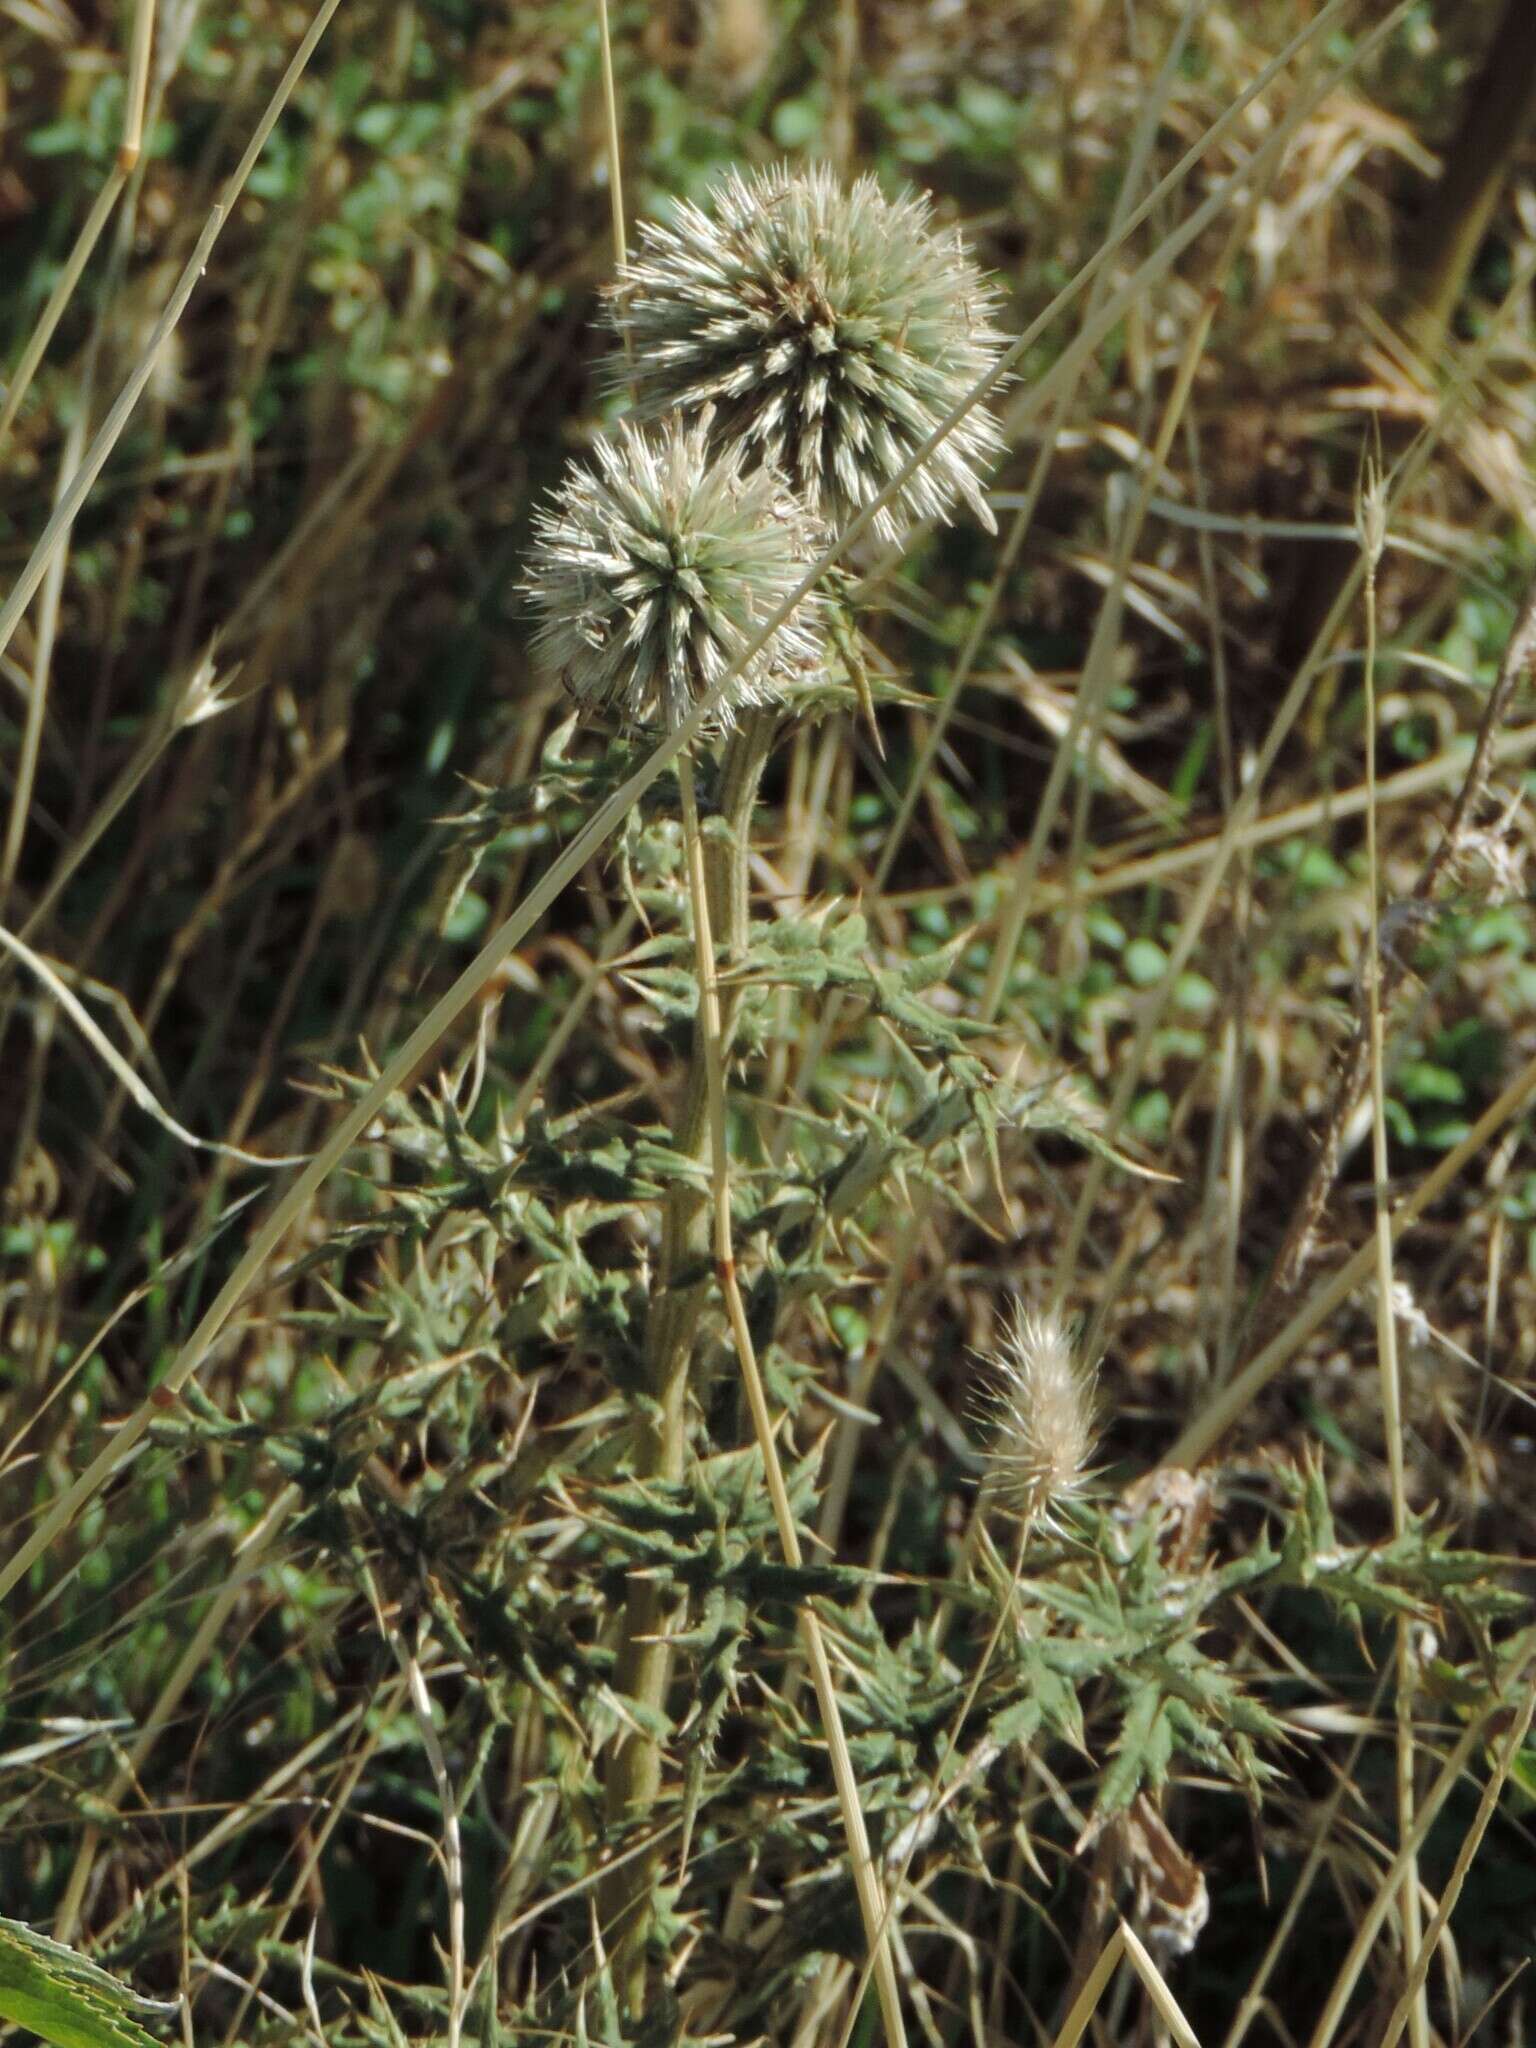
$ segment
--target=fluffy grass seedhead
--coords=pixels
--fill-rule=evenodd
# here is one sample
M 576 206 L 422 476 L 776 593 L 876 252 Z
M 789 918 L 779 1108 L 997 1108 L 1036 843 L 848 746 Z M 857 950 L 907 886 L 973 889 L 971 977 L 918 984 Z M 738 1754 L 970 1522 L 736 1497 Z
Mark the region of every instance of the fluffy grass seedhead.
M 832 526 L 840 527 L 881 492 L 1002 352 L 1004 340 L 993 319 L 998 294 L 981 277 L 958 234 L 936 231 L 927 199 L 909 193 L 890 201 L 869 175 L 845 189 L 829 168 L 731 172 L 713 189 L 708 210 L 684 203 L 670 224 L 644 227 L 642 252 L 624 269 L 612 293 L 613 322 L 627 339 L 638 408 L 645 416 L 715 405 L 719 438 L 744 443 L 776 466 Z M 972 409 L 875 521 L 881 538 L 892 539 L 915 518 L 944 516 L 959 497 L 994 531 L 981 483 L 1005 445 L 998 424 L 980 404 Z
M 770 466 L 750 467 L 746 450 L 728 443 L 712 447 L 708 409 L 689 422 L 675 415 L 650 428 L 623 421 L 614 436 L 596 441 L 593 467 L 575 465 L 536 525 L 536 542 L 524 587 L 541 621 L 535 641 L 579 704 L 615 708 L 628 723 L 675 728 L 724 676 L 801 581 L 821 546 L 821 528 Z M 718 723 L 729 725 L 735 707 L 774 700 L 823 667 L 820 605 L 805 598 L 742 669 L 719 706 Z
M 1082 1491 L 1094 1442 L 1094 1374 L 1077 1359 L 1066 1327 L 1053 1313 L 1035 1314 L 1016 1304 L 995 1356 L 988 1360 L 992 1377 L 979 1402 L 988 1431 L 984 1487 L 988 1497 L 1027 1524 L 1049 1523 L 1056 1511 Z

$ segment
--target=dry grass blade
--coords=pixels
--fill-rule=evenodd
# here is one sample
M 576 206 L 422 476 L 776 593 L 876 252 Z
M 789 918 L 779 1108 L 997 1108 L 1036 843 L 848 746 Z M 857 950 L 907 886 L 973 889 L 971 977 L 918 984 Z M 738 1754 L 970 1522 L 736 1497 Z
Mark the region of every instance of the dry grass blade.
M 1374 1238 L 1351 1255 L 1244 1368 L 1220 1390 L 1179 1435 L 1168 1454 L 1168 1463 L 1192 1467 L 1202 1461 L 1258 1394 L 1347 1298 L 1368 1280 L 1378 1256 Z M 1465 1166 L 1524 1110 L 1536 1094 L 1536 1060 L 1529 1060 L 1463 1136 L 1392 1212 L 1391 1225 L 1394 1244 L 1453 1185 Z
M 1009 894 L 981 1001 L 981 1015 L 989 1022 L 997 1017 L 1017 952 L 1020 936 L 1032 911 L 1039 865 L 1069 776 L 1077 765 L 1082 738 L 1097 724 L 1112 677 L 1112 658 L 1118 639 L 1126 578 L 1142 531 L 1153 484 L 1174 442 L 1206 344 L 1216 305 L 1215 292 L 1207 292 L 1189 333 L 1135 500 L 1120 526 L 1110 591 L 1097 620 L 1080 687 L 1075 694 L 1070 720 L 1059 744 L 1031 834 Z M 1076 1253 L 1071 1238 L 1067 1250 Z
M 1132 1928 L 1127 1925 L 1122 1928 L 1126 1955 L 1140 1979 L 1159 2018 L 1179 2048 L 1201 2048 L 1198 2039 L 1152 1958 Z
M 1448 1753 L 1441 1768 L 1421 1800 L 1411 1830 L 1379 1884 L 1358 1925 L 1345 1960 L 1338 1973 L 1309 2040 L 1308 2048 L 1330 2048 L 1373 1946 L 1436 1817 L 1487 1737 L 1488 1721 L 1502 1709 L 1493 1702 L 1474 1716 Z M 1532 1658 L 1529 1652 L 1508 1682 L 1512 1691 L 1526 1687 Z
M 431 1701 L 417 1655 L 401 1644 L 395 1631 L 389 1633 L 408 1686 L 409 1694 L 437 1787 L 443 1819 L 443 1860 L 448 1899 L 449 1935 L 447 2048 L 460 2048 L 466 1998 L 463 1858 L 457 1798 L 440 1738 L 434 1725 Z
M 944 693 L 934 711 L 922 751 L 915 762 L 875 870 L 874 891 L 883 891 L 907 836 L 914 812 L 944 743 L 948 725 L 994 622 L 1005 588 L 1032 525 L 1055 451 L 1059 424 L 1068 417 L 1086 360 L 1076 379 L 1060 393 L 1052 420 L 1044 434 L 1027 487 L 999 553 L 996 567 L 982 603 L 977 606 L 966 637 L 945 684 Z M 1146 99 L 1110 229 L 1113 236 L 1132 210 L 1190 32 L 1205 0 L 1189 0 Z M 1090 309 L 1105 287 L 1102 274 L 1089 298 Z
M 1409 1979 L 1382 2036 L 1380 2048 L 1394 2048 L 1423 1996 L 1426 1978 L 1438 1946 L 1458 1902 L 1467 1877 L 1536 1716 L 1536 1686 L 1531 1686 L 1500 1742 L 1497 1761 L 1484 1786 L 1475 1817 L 1458 1850 L 1454 1866 L 1442 1889 L 1438 1906 L 1415 1959 Z
M 84 455 L 0 612 L 0 655 L 6 650 L 24 613 L 133 414 L 168 340 L 195 292 L 219 236 L 341 0 L 323 0 L 254 131 L 245 152 L 210 213 L 187 262 L 134 367 Z
M 1357 561 L 1346 577 L 1271 722 L 1263 744 L 1182 921 L 1160 977 L 1141 1000 L 1134 1039 L 1118 1071 L 1102 1132 L 1107 1144 L 1115 1144 L 1143 1074 L 1147 1054 L 1178 979 L 1215 902 L 1242 834 L 1248 827 L 1279 753 L 1306 704 L 1327 652 L 1360 593 L 1364 565 Z M 1439 408 L 1433 427 L 1422 436 L 1394 479 L 1387 516 L 1422 470 L 1454 403 L 1468 404 L 1474 381 L 1491 347 L 1491 334 L 1485 334 L 1457 367 L 1457 381 Z M 1057 1261 L 1058 1276 L 1072 1270 L 1080 1256 L 1089 1220 L 1108 1169 L 1101 1155 L 1091 1162 Z M 1528 266 L 1502 304 L 1506 313 L 1523 298 L 1536 264 Z
M 27 711 L 4 839 L 0 852 L 0 916 L 8 906 L 22 848 L 40 752 L 68 552 L 61 547 L 51 563 L 43 584 Z M 89 398 L 89 385 L 80 410 L 66 438 L 59 479 L 59 495 L 63 494 L 79 465 Z
M 129 56 L 123 128 L 116 161 L 101 186 L 13 372 L 0 407 L 0 444 L 1 448 L 102 231 L 139 159 L 157 0 L 136 0 Z
M 1536 578 L 1531 578 L 1524 591 L 1493 689 L 1485 706 L 1471 754 L 1447 823 L 1415 885 L 1412 901 L 1429 904 L 1464 848 L 1487 790 L 1493 768 L 1514 736 L 1504 730 L 1515 692 L 1536 664 Z M 1313 1163 L 1276 1262 L 1270 1288 L 1282 1297 L 1293 1291 L 1308 1258 L 1319 1220 L 1338 1171 L 1344 1134 L 1367 1085 L 1372 1054 L 1370 1017 L 1359 1019 L 1328 1109 Z M 1406 963 L 1399 954 L 1382 963 L 1376 1003 L 1382 1012 L 1389 1008 L 1407 975 Z
M 1387 540 L 1385 491 L 1377 463 L 1368 458 L 1362 480 L 1359 507 L 1360 540 L 1365 563 L 1364 598 L 1366 625 L 1364 688 L 1368 920 L 1366 964 L 1374 1184 L 1374 1239 L 1376 1247 L 1377 1333 L 1383 1428 L 1387 1442 L 1393 1532 L 1401 1538 L 1408 1527 L 1401 1378 L 1397 1340 L 1386 1113 L 1386 1067 L 1381 984 L 1380 930 L 1383 913 L 1377 796 L 1377 573 Z M 1399 1841 L 1412 1832 L 1414 1792 L 1413 1706 L 1416 1678 L 1410 1623 L 1402 1616 L 1396 1624 L 1396 1762 Z M 1417 1969 L 1422 1932 L 1419 1871 L 1416 1858 L 1409 1863 L 1400 1894 L 1400 1916 L 1405 1973 L 1411 1982 Z M 1427 2006 L 1422 1994 L 1413 2001 L 1411 2032 L 1413 2048 L 1427 2048 L 1429 2033 Z
M 707 1087 L 715 1261 L 784 1559 L 794 1569 L 803 1565 L 802 1551 L 736 1269 L 733 1246 L 721 1020 L 703 850 L 691 764 L 685 753 L 678 762 Z M 886 1900 L 872 1854 L 834 1678 L 819 1622 L 810 1605 L 802 1605 L 798 1619 L 831 1759 L 857 1896 L 889 2048 L 904 2048 L 906 2036 L 892 1950 Z
M 4 442 L 53 335 L 127 180 L 127 171 L 118 165 L 110 172 L 101 187 L 13 373 L 0 408 L 0 446 Z M 148 5 L 139 10 L 147 14 Z
M 52 965 L 17 937 L 0 926 L 0 947 L 36 978 L 125 1090 L 134 1103 L 181 1143 L 191 1148 L 269 1171 L 302 1164 L 301 1157 L 264 1157 L 246 1152 L 237 1147 L 201 1138 L 186 1129 L 160 1104 L 149 1087 L 111 1043 Z
M 188 1690 L 202 1672 L 236 1606 L 253 1581 L 263 1552 L 280 1536 L 301 1498 L 297 1487 L 285 1487 L 235 1548 L 233 1569 L 213 1599 L 138 1730 L 123 1763 L 100 1797 L 105 1810 L 116 1809 L 140 1774 Z M 68 1944 L 76 1938 L 82 1906 L 100 1844 L 102 1822 L 95 1819 L 82 1835 L 54 1924 L 55 1938 Z

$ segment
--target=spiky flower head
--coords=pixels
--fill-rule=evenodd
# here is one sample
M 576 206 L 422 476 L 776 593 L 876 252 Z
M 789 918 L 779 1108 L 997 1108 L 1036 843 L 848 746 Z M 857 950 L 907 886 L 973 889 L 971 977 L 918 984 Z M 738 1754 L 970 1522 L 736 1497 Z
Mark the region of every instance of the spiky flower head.
M 991 1380 L 980 1402 L 988 1428 L 984 1488 L 989 1497 L 1028 1524 L 1050 1522 L 1055 1512 L 1084 1489 L 1094 1440 L 1094 1375 L 1076 1357 L 1067 1329 L 1054 1313 L 1036 1314 L 1015 1303 L 991 1366 Z
M 683 203 L 670 224 L 642 228 L 643 249 L 623 270 L 611 294 L 612 320 L 626 341 L 638 408 L 648 416 L 715 405 L 718 437 L 743 442 L 772 462 L 830 524 L 839 528 L 880 494 L 979 379 L 996 365 L 1005 340 L 993 320 L 998 294 L 979 274 L 958 234 L 937 231 L 927 199 L 909 192 L 891 201 L 867 174 L 845 189 L 830 168 L 730 172 L 712 189 L 708 209 Z M 944 515 L 962 497 L 989 531 L 996 527 L 980 486 L 1005 444 L 996 420 L 981 404 L 972 408 L 875 520 L 876 531 L 890 540 L 915 518 Z
M 549 506 L 535 521 L 536 543 L 524 587 L 541 619 L 535 642 L 579 703 L 616 708 L 630 723 L 675 728 L 726 675 L 801 582 L 818 552 L 822 530 L 770 466 L 751 467 L 744 448 L 711 444 L 708 410 L 689 422 L 675 415 L 650 428 L 621 420 L 615 435 L 595 442 L 593 467 L 574 465 Z M 806 597 L 737 674 L 717 709 L 717 722 L 728 726 L 736 706 L 771 700 L 821 668 L 824 657 L 819 600 Z

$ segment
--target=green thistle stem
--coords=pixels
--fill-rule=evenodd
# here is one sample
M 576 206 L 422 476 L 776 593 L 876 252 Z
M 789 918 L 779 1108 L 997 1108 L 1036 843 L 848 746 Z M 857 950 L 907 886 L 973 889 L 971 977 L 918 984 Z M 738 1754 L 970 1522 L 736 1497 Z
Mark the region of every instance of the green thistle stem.
M 637 1477 L 673 1481 L 682 1479 L 686 1463 L 688 1381 L 697 1330 L 708 1292 L 707 1280 L 683 1289 L 674 1284 L 676 1274 L 691 1266 L 706 1268 L 710 1253 L 710 1204 L 706 1192 L 678 1184 L 668 1196 L 663 1214 L 660 1268 L 646 1335 L 647 1380 L 656 1407 L 640 1430 L 634 1460 Z M 728 962 L 744 952 L 747 940 L 749 823 L 778 720 L 771 711 L 750 711 L 737 725 L 726 748 L 719 807 L 726 831 L 703 836 L 703 855 L 710 922 Z M 651 1709 L 664 1707 L 672 1661 L 664 1640 L 663 1591 L 653 1581 L 635 1577 L 628 1585 L 614 1684 L 617 1691 Z M 644 1936 L 660 1858 L 634 1858 L 614 1873 L 599 1895 L 605 1934 L 617 1954 L 624 2001 L 633 2013 L 644 1998 Z M 631 1731 L 613 1753 L 604 1790 L 609 1823 L 641 1818 L 654 1804 L 660 1788 L 662 1749 L 653 1738 Z M 708 1047 L 701 1015 L 696 1021 L 685 1089 L 672 1132 L 677 1151 L 706 1164 L 710 1155 Z M 726 1003 L 721 1043 L 729 1045 L 735 1005 Z

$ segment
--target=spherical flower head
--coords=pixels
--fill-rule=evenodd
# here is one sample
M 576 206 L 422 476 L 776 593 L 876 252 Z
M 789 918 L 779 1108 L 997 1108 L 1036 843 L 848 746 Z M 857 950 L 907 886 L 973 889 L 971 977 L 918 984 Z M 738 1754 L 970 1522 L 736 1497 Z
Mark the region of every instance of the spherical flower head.
M 890 201 L 869 175 L 845 189 L 830 169 L 729 172 L 713 190 L 708 210 L 683 203 L 671 224 L 645 226 L 642 251 L 623 270 L 611 294 L 612 322 L 627 339 L 639 410 L 648 415 L 715 405 L 718 438 L 742 441 L 771 461 L 831 526 L 839 529 L 880 494 L 1001 354 L 1005 339 L 993 321 L 998 295 L 973 265 L 958 234 L 935 230 L 928 200 L 910 193 Z M 981 484 L 1005 445 L 1000 427 L 982 403 L 972 408 L 875 519 L 876 532 L 889 541 L 916 518 L 943 516 L 963 498 L 989 532 L 996 529 Z
M 675 415 L 650 428 L 621 420 L 614 436 L 596 441 L 593 466 L 575 465 L 535 525 L 535 546 L 524 587 L 540 620 L 535 643 L 579 703 L 615 708 L 629 723 L 674 728 L 741 662 L 715 713 L 715 723 L 725 727 L 742 704 L 772 701 L 821 669 L 824 658 L 820 600 L 807 596 L 744 663 L 741 658 L 802 581 L 821 548 L 822 530 L 770 466 L 751 467 L 741 447 L 711 446 L 708 410 L 689 422 Z
M 1016 1304 L 992 1364 L 992 1379 L 982 1398 L 988 1432 L 984 1486 L 989 1497 L 1027 1523 L 1049 1524 L 1058 1509 L 1084 1490 L 1094 1439 L 1094 1375 L 1078 1361 L 1066 1328 L 1053 1313 L 1035 1314 Z

